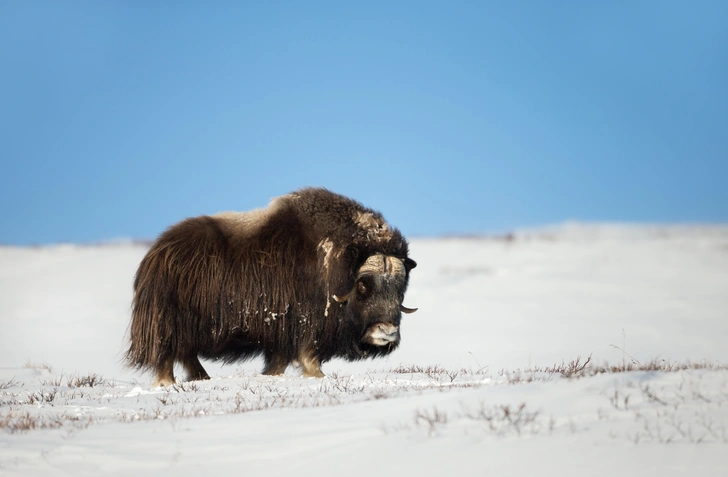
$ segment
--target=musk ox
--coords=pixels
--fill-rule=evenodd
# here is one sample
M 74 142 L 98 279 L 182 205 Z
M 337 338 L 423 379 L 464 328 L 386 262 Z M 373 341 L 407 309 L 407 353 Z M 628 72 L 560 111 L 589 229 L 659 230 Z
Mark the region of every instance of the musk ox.
M 319 365 L 335 357 L 356 360 L 389 354 L 399 345 L 401 314 L 416 311 L 402 305 L 410 273 L 417 263 L 408 257 L 408 243 L 398 230 L 387 223 L 379 213 L 345 197 L 324 189 L 308 188 L 273 199 L 267 208 L 245 212 L 229 212 L 187 219 L 164 231 L 142 260 L 135 277 L 129 347 L 124 358 L 130 367 L 154 371 L 157 385 L 174 384 L 174 362 L 181 363 L 190 380 L 209 378 L 198 357 L 230 362 L 262 355 L 265 362 L 264 375 L 282 374 L 290 363 L 298 363 L 306 377 L 324 377 Z

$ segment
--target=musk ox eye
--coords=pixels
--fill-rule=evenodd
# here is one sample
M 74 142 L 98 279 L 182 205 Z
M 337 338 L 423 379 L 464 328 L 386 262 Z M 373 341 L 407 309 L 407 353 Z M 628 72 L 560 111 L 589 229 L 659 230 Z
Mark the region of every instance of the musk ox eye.
M 358 282 L 357 287 L 357 291 L 361 296 L 365 296 L 367 293 L 367 287 L 362 282 Z

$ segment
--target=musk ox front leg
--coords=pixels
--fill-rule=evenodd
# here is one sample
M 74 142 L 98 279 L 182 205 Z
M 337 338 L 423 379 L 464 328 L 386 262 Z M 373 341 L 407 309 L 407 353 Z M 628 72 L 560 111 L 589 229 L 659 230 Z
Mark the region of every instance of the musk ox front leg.
M 269 353 L 265 353 L 265 365 L 263 373 L 265 375 L 282 375 L 285 371 L 289 364 L 289 360 L 282 355 L 278 354 Z
M 320 361 L 319 357 L 315 355 L 313 351 L 309 350 L 304 350 L 299 356 L 298 360 L 301 365 L 303 369 L 303 377 L 309 377 L 322 378 L 326 376 L 321 372 L 320 367 Z

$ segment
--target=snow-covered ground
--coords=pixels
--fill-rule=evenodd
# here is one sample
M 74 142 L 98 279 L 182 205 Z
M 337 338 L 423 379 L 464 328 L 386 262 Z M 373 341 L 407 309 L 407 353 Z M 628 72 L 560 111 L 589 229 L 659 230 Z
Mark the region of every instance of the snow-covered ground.
M 150 387 L 151 376 L 127 371 L 120 363 L 129 317 L 132 278 L 146 247 L 128 242 L 94 246 L 0 247 L 0 475 L 84 475 L 168 472 L 188 476 L 210 471 L 256 475 L 342 475 L 439 475 L 452 472 L 463 475 L 728 475 L 728 230 L 727 226 L 677 227 L 575 224 L 516 233 L 510 238 L 412 239 L 411 255 L 418 263 L 404 304 L 420 311 L 403 319 L 401 348 L 385 359 L 355 363 L 335 361 L 324 364 L 325 379 L 303 379 L 291 368 L 285 377 L 260 376 L 261 360 L 233 365 L 204 364 L 214 379 L 155 389 Z M 621 367 L 625 364 L 645 370 L 602 373 L 608 365 Z

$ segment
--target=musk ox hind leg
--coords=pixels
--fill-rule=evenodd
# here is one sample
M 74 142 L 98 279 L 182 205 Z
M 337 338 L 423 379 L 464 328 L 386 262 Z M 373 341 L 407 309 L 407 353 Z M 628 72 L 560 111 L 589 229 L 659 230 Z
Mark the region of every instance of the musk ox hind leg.
M 200 362 L 196 355 L 192 355 L 185 357 L 182 361 L 182 363 L 186 373 L 187 380 L 193 381 L 196 380 L 205 380 L 210 379 L 208 374 Z
M 283 356 L 278 354 L 266 353 L 265 356 L 265 366 L 263 372 L 264 375 L 282 375 L 285 371 L 289 364 L 289 360 Z
M 160 363 L 155 368 L 156 379 L 151 386 L 156 387 L 162 386 L 163 387 L 175 384 L 175 379 L 173 371 L 174 367 L 174 357 L 167 357 L 160 361 Z

